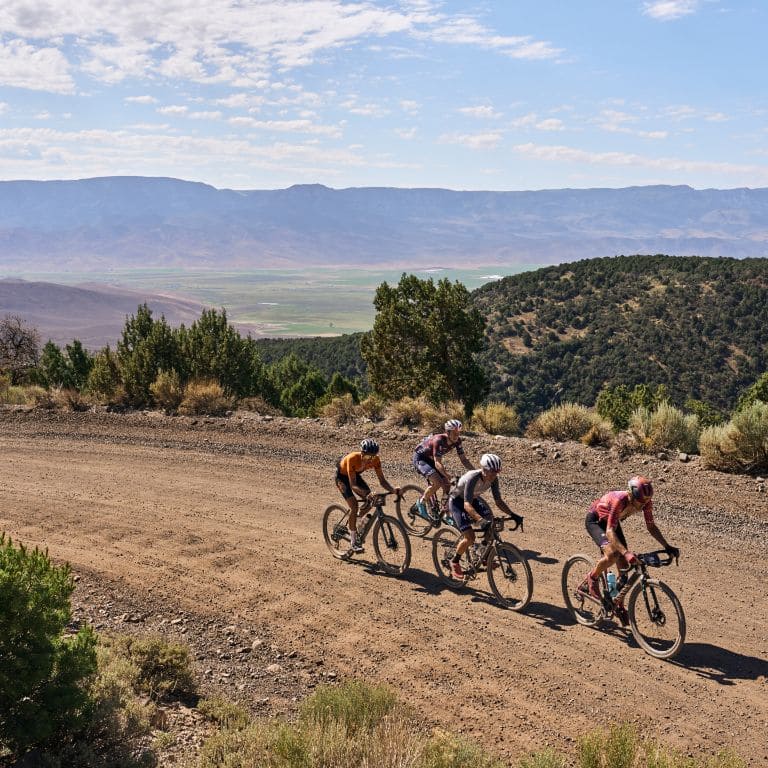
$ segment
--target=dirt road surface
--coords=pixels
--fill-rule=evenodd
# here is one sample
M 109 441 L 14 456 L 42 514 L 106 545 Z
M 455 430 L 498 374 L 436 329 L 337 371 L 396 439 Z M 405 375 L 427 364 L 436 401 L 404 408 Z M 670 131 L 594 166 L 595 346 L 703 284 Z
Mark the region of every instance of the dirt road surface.
M 26 544 L 45 547 L 56 560 L 69 562 L 80 579 L 75 595 L 78 614 L 99 625 L 181 634 L 195 650 L 200 672 L 211 685 L 224 684 L 258 710 L 287 713 L 319 681 L 354 676 L 387 683 L 435 723 L 484 741 L 491 750 L 510 758 L 548 745 L 566 751 L 585 729 L 624 720 L 692 755 L 732 747 L 754 767 L 768 765 L 768 578 L 768 493 L 757 479 L 702 470 L 697 460 L 618 455 L 573 444 L 535 443 L 523 439 L 468 436 L 465 443 L 471 458 L 490 448 L 503 456 L 502 493 L 525 519 L 525 531 L 505 534 L 530 555 L 535 595 L 525 615 L 498 608 L 482 579 L 458 594 L 442 587 L 434 575 L 428 541 L 413 539 L 413 566 L 403 578 L 389 578 L 364 564 L 335 561 L 329 556 L 320 533 L 321 512 L 338 497 L 332 481 L 333 463 L 368 431 L 381 441 L 385 473 L 396 483 L 414 482 L 408 460 L 419 435 L 369 426 L 339 428 L 321 422 L 235 415 L 228 419 L 171 418 L 153 414 L 47 414 L 8 409 L 0 413 L 0 528 Z M 560 590 L 561 565 L 571 553 L 597 551 L 584 532 L 583 519 L 590 500 L 640 471 L 657 479 L 656 516 L 661 530 L 683 551 L 682 563 L 659 574 L 680 596 L 688 622 L 687 645 L 673 662 L 656 661 L 630 642 L 626 632 L 610 624 L 598 631 L 573 624 L 565 610 Z M 638 517 L 624 524 L 631 545 L 638 551 L 656 548 Z

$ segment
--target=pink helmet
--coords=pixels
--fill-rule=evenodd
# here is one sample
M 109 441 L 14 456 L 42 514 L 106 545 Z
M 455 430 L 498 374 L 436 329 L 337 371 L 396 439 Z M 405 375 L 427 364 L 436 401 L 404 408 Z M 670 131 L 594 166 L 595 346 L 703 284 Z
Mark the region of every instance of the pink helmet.
M 628 490 L 634 500 L 644 503 L 652 498 L 654 491 L 651 481 L 645 477 L 641 476 L 633 476 L 628 482 Z

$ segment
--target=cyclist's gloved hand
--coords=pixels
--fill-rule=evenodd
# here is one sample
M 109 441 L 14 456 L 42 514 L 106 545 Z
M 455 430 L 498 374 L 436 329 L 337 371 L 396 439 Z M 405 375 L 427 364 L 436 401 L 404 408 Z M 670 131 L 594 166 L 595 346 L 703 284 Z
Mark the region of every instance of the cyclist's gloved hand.
M 518 515 L 515 513 L 511 513 L 512 520 L 516 523 L 516 528 L 519 527 L 523 530 L 523 523 L 524 519 L 522 515 Z
M 638 565 L 639 561 L 636 555 L 628 550 L 623 553 L 624 560 L 625 559 L 629 566 L 634 566 Z
M 488 518 L 483 518 L 479 523 L 479 531 L 484 533 L 487 532 L 490 527 L 493 523 L 493 520 Z
M 672 557 L 676 560 L 679 560 L 680 552 L 679 548 L 672 546 L 667 546 L 665 551 Z

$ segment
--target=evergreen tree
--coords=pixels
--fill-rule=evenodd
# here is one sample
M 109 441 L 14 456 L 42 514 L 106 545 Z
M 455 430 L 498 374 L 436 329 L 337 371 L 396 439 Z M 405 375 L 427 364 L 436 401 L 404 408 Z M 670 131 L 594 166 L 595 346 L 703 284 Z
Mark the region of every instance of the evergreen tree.
M 66 345 L 67 361 L 67 366 L 69 370 L 71 379 L 71 386 L 80 391 L 85 387 L 89 375 L 94 363 L 94 359 L 82 345 L 81 341 L 74 339 L 71 345 Z
M 58 387 L 69 388 L 73 386 L 72 372 L 62 351 L 53 341 L 49 340 L 43 347 L 37 369 L 36 380 L 45 387 Z
M 361 352 L 366 363 L 369 381 L 373 390 L 390 399 L 423 395 L 435 403 L 456 399 L 464 402 L 468 412 L 480 401 L 487 387 L 486 378 L 474 358 L 482 347 L 485 324 L 478 310 L 471 305 L 470 294 L 462 284 L 444 279 L 435 284 L 432 279 L 422 280 L 413 275 L 404 275 L 397 286 L 391 287 L 385 281 L 377 289 L 374 302 L 377 313 L 372 331 L 361 341 Z

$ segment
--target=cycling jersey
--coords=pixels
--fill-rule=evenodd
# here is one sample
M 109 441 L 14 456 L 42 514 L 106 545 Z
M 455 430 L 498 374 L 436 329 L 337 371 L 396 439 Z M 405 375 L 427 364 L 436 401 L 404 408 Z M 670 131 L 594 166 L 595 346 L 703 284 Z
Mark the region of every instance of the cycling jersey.
M 482 478 L 483 469 L 475 469 L 467 472 L 460 477 L 456 485 L 451 492 L 451 499 L 462 499 L 470 503 L 490 488 L 494 499 L 497 503 L 502 501 L 497 475 L 491 482 Z
M 609 491 L 600 498 L 593 501 L 590 507 L 590 512 L 596 514 L 599 521 L 606 520 L 606 528 L 616 529 L 620 521 L 633 512 L 626 512 L 630 502 L 630 495 L 628 491 Z M 646 526 L 650 527 L 654 524 L 652 500 L 649 499 L 642 508 Z
M 380 477 L 382 473 L 381 461 L 379 455 L 375 455 L 367 459 L 363 459 L 363 455 L 361 451 L 353 451 L 339 460 L 338 465 L 340 474 L 350 478 L 370 469 L 374 469 Z
M 416 449 L 414 455 L 414 463 L 418 460 L 425 461 L 434 464 L 435 459 L 440 459 L 451 450 L 455 449 L 458 455 L 464 456 L 461 437 L 455 443 L 451 444 L 448 439 L 448 435 L 444 433 L 439 434 L 431 434 L 424 438 Z

